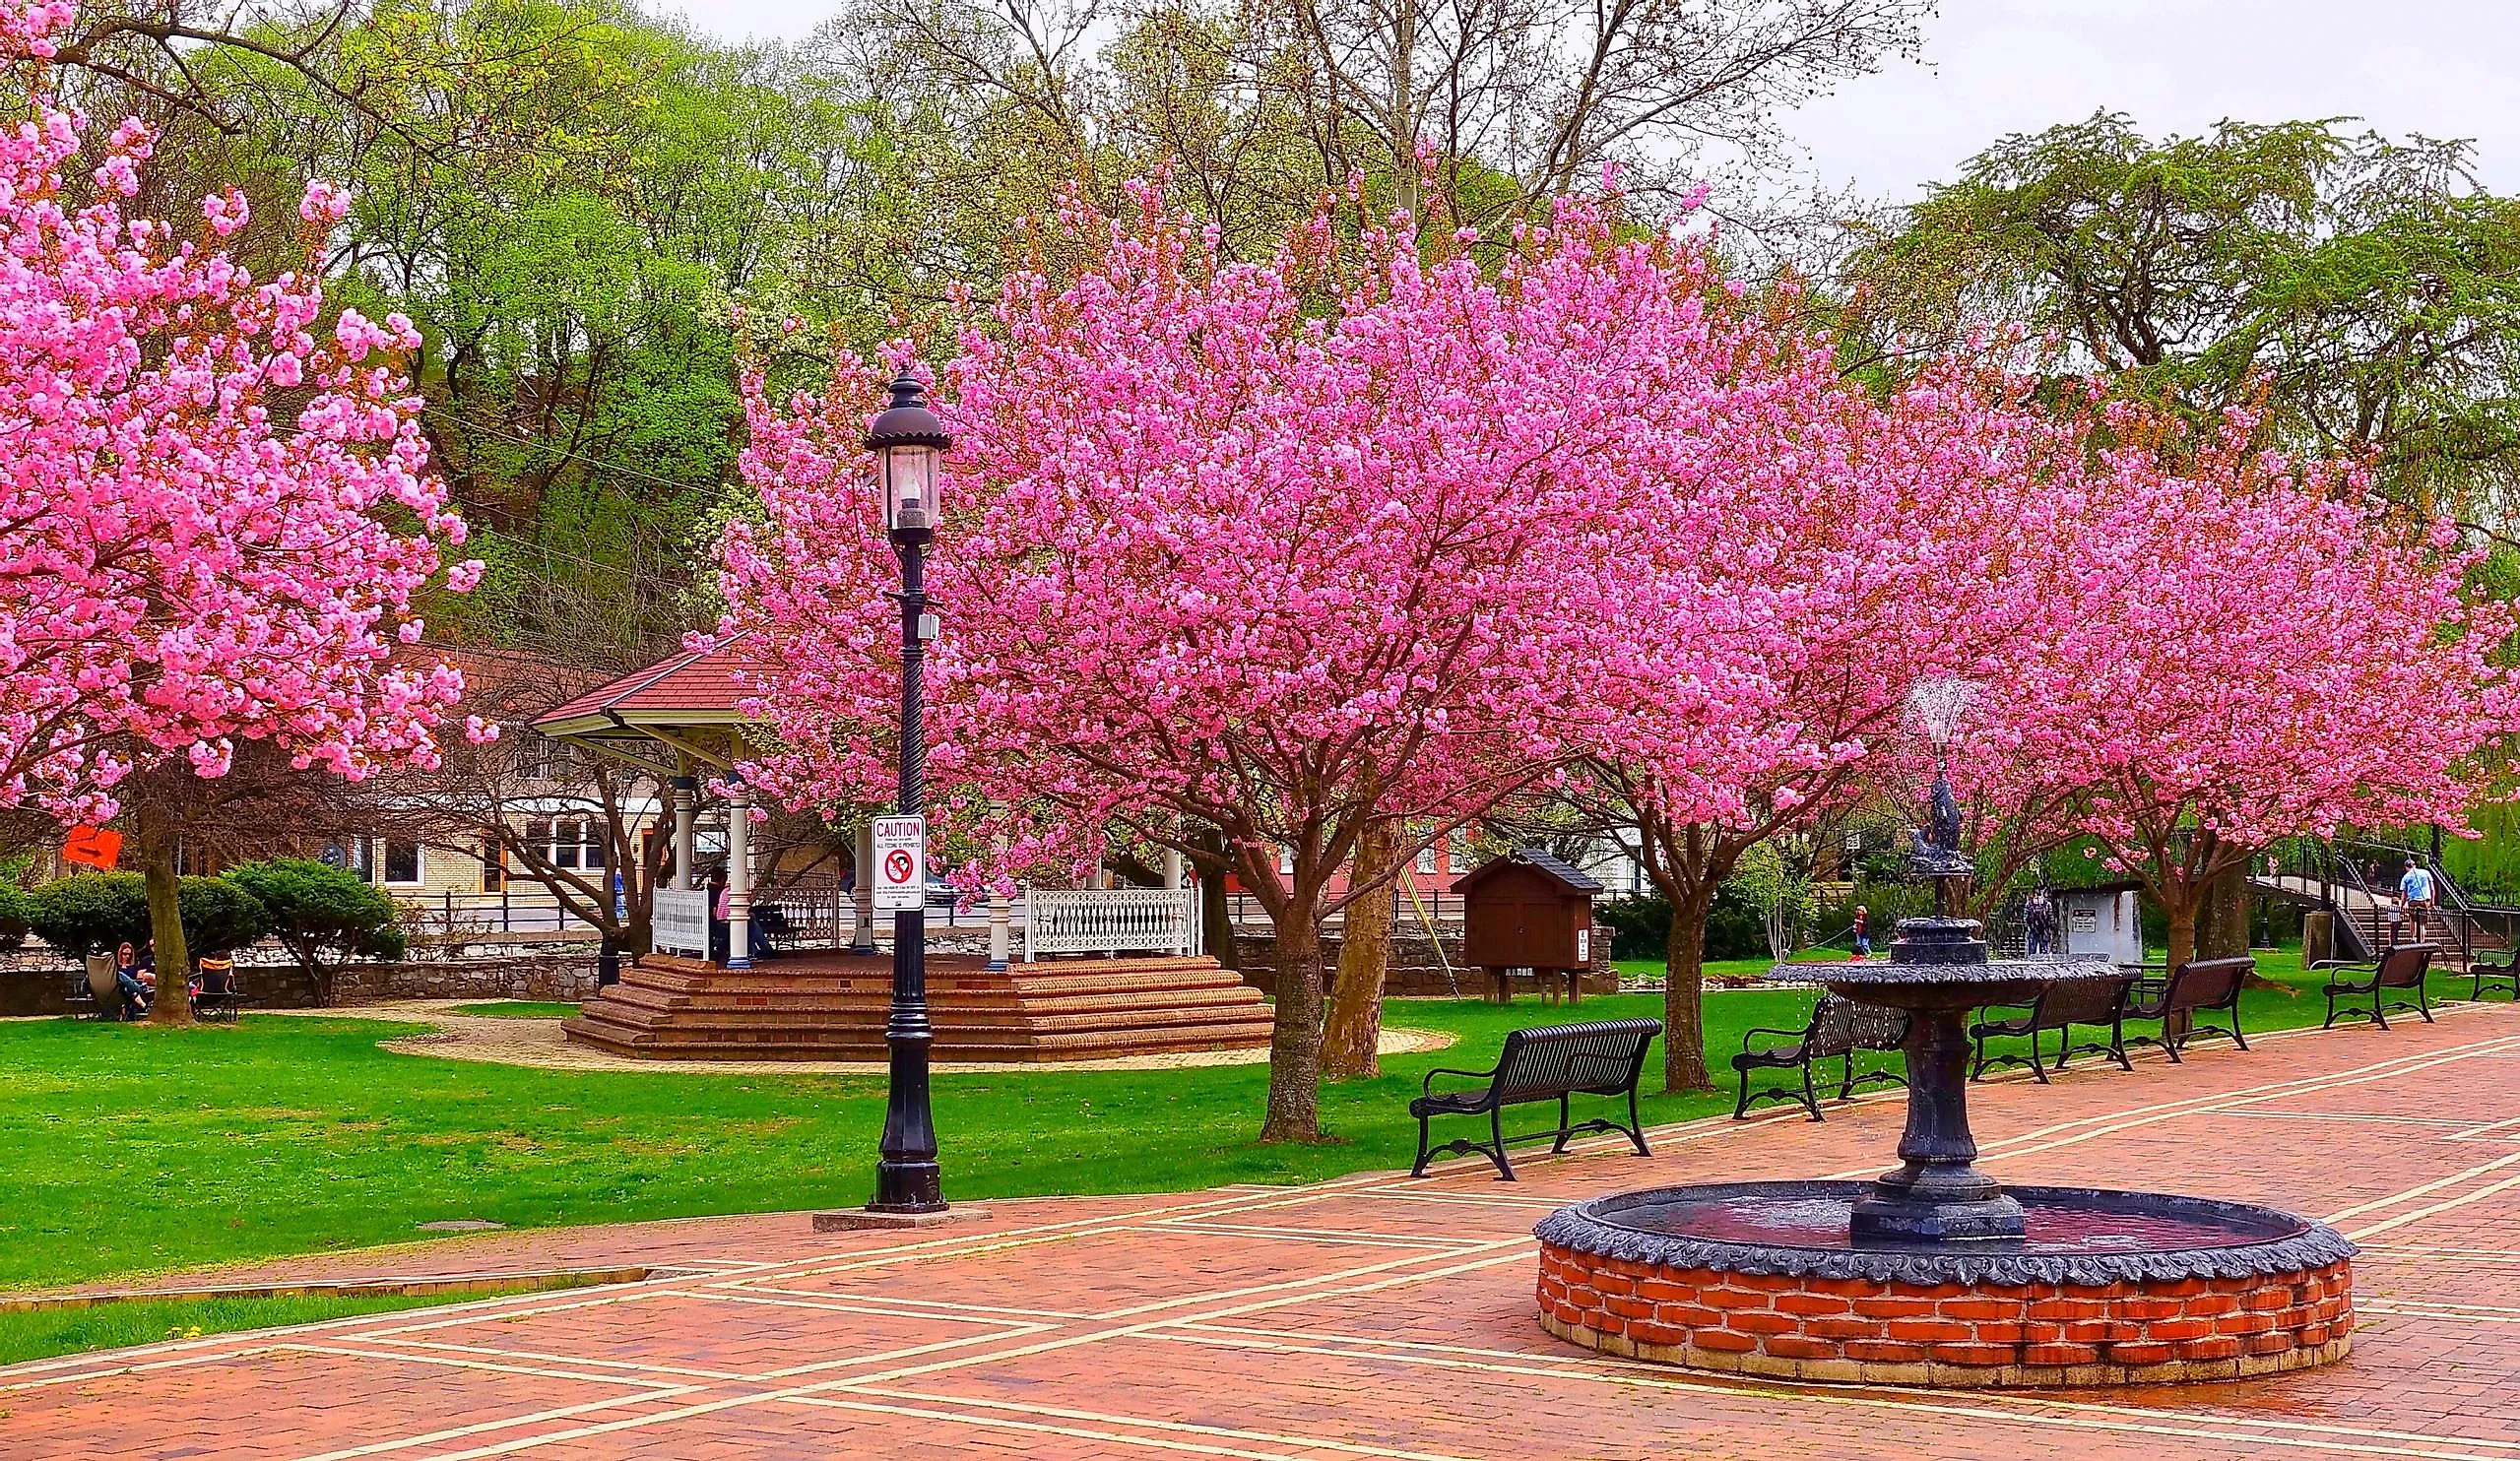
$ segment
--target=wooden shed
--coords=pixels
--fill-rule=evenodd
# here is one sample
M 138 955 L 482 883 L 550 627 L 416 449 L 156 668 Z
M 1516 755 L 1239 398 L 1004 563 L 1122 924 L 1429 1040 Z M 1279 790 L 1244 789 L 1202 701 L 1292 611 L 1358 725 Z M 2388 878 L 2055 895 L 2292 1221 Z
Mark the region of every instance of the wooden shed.
M 1454 883 L 1453 891 L 1462 896 L 1465 904 L 1464 963 L 1487 970 L 1493 998 L 1502 1003 L 1510 998 L 1510 977 L 1526 972 L 1537 980 L 1544 991 L 1554 993 L 1553 978 L 1563 978 L 1570 1001 L 1580 997 L 1580 981 L 1592 962 L 1592 899 L 1605 889 L 1597 880 L 1540 848 L 1526 847 L 1489 860 Z

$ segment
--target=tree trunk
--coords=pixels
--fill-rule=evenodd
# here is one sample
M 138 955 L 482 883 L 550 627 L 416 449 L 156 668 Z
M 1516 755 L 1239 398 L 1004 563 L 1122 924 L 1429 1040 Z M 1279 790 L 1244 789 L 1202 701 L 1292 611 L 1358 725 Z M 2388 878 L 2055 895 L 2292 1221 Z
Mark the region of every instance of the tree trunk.
M 2198 921 L 2199 889 L 2182 884 L 2165 886 L 2162 895 L 2168 925 L 2165 961 L 2171 972 L 2195 958 Z
M 1665 1044 L 1665 1089 L 1669 1092 L 1706 1092 L 1713 1089 L 1706 1064 L 1703 1008 L 1705 935 L 1712 899 L 1712 883 L 1705 891 L 1671 899 L 1673 914 L 1666 942 Z
M 1200 829 L 1193 840 L 1198 854 L 1191 859 L 1198 875 L 1202 927 L 1206 951 L 1227 969 L 1241 968 L 1225 879 L 1230 866 L 1220 832 L 1210 826 Z
M 151 922 L 154 960 L 158 976 L 157 994 L 148 1017 L 151 1024 L 167 1027 L 191 1025 L 194 1021 L 188 995 L 189 959 L 181 921 L 179 881 L 174 860 L 176 832 L 163 823 L 163 813 L 144 804 L 140 812 L 144 878 Z
M 1260 1141 L 1314 1142 L 1320 1140 L 1318 1110 L 1322 1037 L 1323 974 L 1317 896 L 1294 899 L 1277 921 L 1275 939 L 1274 1012 L 1267 1106 Z
M 2245 861 L 2224 870 L 2206 885 L 2199 917 L 2196 946 L 2200 958 L 2243 957 L 2249 952 L 2250 895 Z
M 1421 201 L 1413 81 L 1414 52 L 1419 21 L 1417 0 L 1397 0 L 1392 15 L 1392 57 L 1387 126 L 1392 151 L 1395 212 L 1405 217 L 1412 226 L 1418 222 Z
M 1369 1078 L 1379 1074 L 1378 1043 L 1394 921 L 1394 889 L 1376 885 L 1347 905 L 1336 980 L 1330 989 L 1322 1052 L 1323 1077 L 1329 1080 Z M 1360 831 L 1352 860 L 1355 882 L 1379 884 L 1390 870 L 1398 841 L 1397 829 L 1390 821 L 1377 819 Z

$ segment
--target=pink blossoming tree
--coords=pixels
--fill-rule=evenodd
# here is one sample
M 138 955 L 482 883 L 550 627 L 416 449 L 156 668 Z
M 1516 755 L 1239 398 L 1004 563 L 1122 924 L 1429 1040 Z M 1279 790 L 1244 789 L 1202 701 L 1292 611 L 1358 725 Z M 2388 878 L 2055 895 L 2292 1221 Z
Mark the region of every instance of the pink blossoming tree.
M 2108 426 L 2114 445 L 2091 455 L 2088 493 L 2095 512 L 2071 588 L 2072 622 L 2025 655 L 1981 751 L 1992 776 L 2069 809 L 2072 825 L 2104 841 L 2111 863 L 2142 879 L 2168 916 L 2168 959 L 2193 956 L 2199 913 L 2211 884 L 2283 836 L 2331 834 L 2344 825 L 2463 824 L 2483 783 L 2480 756 L 2518 727 L 2508 669 L 2494 660 L 2513 627 L 2508 604 L 2473 601 L 2463 584 L 2477 558 L 2447 522 L 2414 521 L 2377 500 L 2351 464 L 2294 461 L 2250 448 L 2252 420 L 2237 412 L 2199 442 L 2134 409 L 2118 409 Z
M 137 120 L 121 123 L 94 166 L 95 202 L 74 210 L 64 202 L 61 173 L 82 152 L 81 120 L 39 100 L 0 138 L 0 804 L 36 806 L 67 821 L 111 815 L 114 785 L 133 770 L 172 759 L 206 778 L 224 774 L 239 737 L 272 742 L 297 765 L 358 780 L 384 764 L 431 762 L 437 727 L 461 694 L 461 676 L 428 657 L 397 658 L 421 636 L 413 597 L 440 571 L 440 545 L 461 543 L 464 531 L 426 468 L 414 400 L 392 357 L 420 343 L 408 321 L 371 322 L 348 310 L 319 338 L 322 290 L 311 269 L 259 283 L 219 247 L 245 220 L 241 195 L 206 199 L 200 235 L 122 214 L 153 141 Z M 176 828 L 140 828 L 161 967 L 173 982 L 157 1017 L 188 1019 L 172 859 Z M 339 195 L 318 185 L 301 206 L 310 251 L 343 211 Z M 0 34 L 34 56 L 61 7 L 37 7 Z M 479 564 L 447 569 L 449 587 L 469 589 Z
M 1211 826 L 1277 928 L 1276 1024 L 1264 1139 L 1315 1139 L 1324 995 L 1320 922 L 1345 901 L 1383 892 L 1369 877 L 1332 896 L 1332 878 L 1373 824 L 1441 831 L 1556 773 L 1578 753 L 1634 726 L 1685 727 L 1754 696 L 1760 682 L 1729 623 L 1742 602 L 1633 572 L 1626 556 L 1645 541 L 1677 556 L 1716 552 L 1712 516 L 1671 501 L 1649 522 L 1627 476 L 1655 450 L 1653 400 L 1705 389 L 1705 328 L 1666 244 L 1616 242 L 1598 210 L 1570 204 L 1493 275 L 1381 235 L 1348 247 L 1315 226 L 1266 268 L 1221 265 L 1195 223 L 1149 204 L 1131 220 L 1063 217 L 1064 243 L 1091 261 L 1068 279 L 1019 275 L 946 375 L 953 493 L 931 574 L 945 628 L 936 654 L 935 768 L 979 847 L 1005 841 L 1008 867 L 1090 861 L 1110 834 L 1185 849 Z M 737 528 L 724 543 L 731 629 L 753 632 L 776 669 L 760 700 L 784 743 L 754 771 L 793 798 L 869 802 L 882 784 L 896 666 L 881 630 L 887 570 L 858 437 L 872 403 L 872 373 L 847 366 L 823 394 L 775 409 L 754 390 L 746 476 L 763 489 L 766 525 Z
M 1626 749 L 1595 756 L 1580 794 L 1599 798 L 1673 914 L 1667 944 L 1665 1085 L 1672 1090 L 1708 1090 L 1701 1004 L 1706 927 L 1718 888 L 1751 848 L 1852 806 L 1874 789 L 1879 755 L 1904 735 L 1906 696 L 1917 679 L 1938 675 L 1997 676 L 2015 647 L 2050 622 L 2046 576 L 2059 501 L 2048 489 L 2066 444 L 2010 384 L 1960 363 L 1939 367 L 1879 402 L 1840 378 L 1828 340 L 1789 328 L 1779 315 L 1738 314 L 1724 390 L 1666 422 L 1667 451 L 1653 490 L 1711 506 L 1720 516 L 1720 551 L 1700 562 L 1664 555 L 1655 569 L 1759 606 L 1753 643 L 1774 697 L 1736 711 L 1728 733 L 1712 736 L 1652 726 L 1627 728 Z

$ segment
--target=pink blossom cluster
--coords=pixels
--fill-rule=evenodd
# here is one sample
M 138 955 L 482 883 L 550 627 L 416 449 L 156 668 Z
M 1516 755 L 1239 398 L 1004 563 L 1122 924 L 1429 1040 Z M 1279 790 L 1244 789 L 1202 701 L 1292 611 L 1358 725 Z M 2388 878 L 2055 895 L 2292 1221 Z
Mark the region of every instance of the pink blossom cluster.
M 947 372 L 949 513 L 930 575 L 946 629 L 933 656 L 932 766 L 981 847 L 1004 843 L 1003 868 L 1093 858 L 1113 823 L 1170 842 L 1192 821 L 1225 829 L 1254 891 L 1304 916 L 1368 815 L 1444 826 L 1556 772 L 1585 748 L 1750 720 L 1769 700 L 1753 655 L 1760 595 L 1639 570 L 1640 553 L 1690 564 L 1718 553 L 1722 516 L 1693 494 L 1639 492 L 1639 475 L 1669 455 L 1673 405 L 1717 396 L 1743 321 L 1704 297 L 1718 286 L 1703 258 L 1654 239 L 1619 241 L 1599 206 L 1571 202 L 1493 274 L 1383 233 L 1343 246 L 1325 224 L 1300 234 L 1266 267 L 1222 264 L 1198 223 L 1151 204 L 1124 221 L 1071 212 L 1057 222 L 1096 262 L 1070 281 L 1019 274 Z M 728 622 L 771 669 L 759 700 L 782 738 L 753 774 L 797 799 L 872 803 L 889 783 L 898 652 L 885 591 L 893 579 L 860 442 L 878 372 L 852 363 L 820 393 L 774 407 L 752 383 L 747 478 L 762 490 L 766 522 L 736 527 L 723 543 Z
M 2355 464 L 2295 461 L 2251 447 L 2255 420 L 2236 411 L 2200 442 L 2139 411 L 2119 407 L 2098 423 L 2111 444 L 2085 451 L 2073 550 L 2053 581 L 2057 623 L 2012 656 L 1979 742 L 1989 772 L 2059 806 L 2074 828 L 2104 840 L 2116 865 L 2141 873 L 2179 903 L 2180 886 L 2291 834 L 2328 835 L 2343 826 L 2463 825 L 2485 780 L 2479 756 L 2520 727 L 2508 667 L 2495 662 L 2514 627 L 2510 605 L 2463 592 L 2481 550 L 2463 547 L 2453 525 L 2386 505 Z
M 323 297 L 313 269 L 260 282 L 216 244 L 245 222 L 246 200 L 231 192 L 204 202 L 208 238 L 185 239 L 168 223 L 123 214 L 154 141 L 140 121 L 123 121 L 93 165 L 97 201 L 76 210 L 64 204 L 61 174 L 82 153 L 82 120 L 39 100 L 0 137 L 0 804 L 33 804 L 67 819 L 109 815 L 114 784 L 137 765 L 179 756 L 207 777 L 224 773 L 237 737 L 268 739 L 307 766 L 357 779 L 383 763 L 434 761 L 436 728 L 463 690 L 459 673 L 431 657 L 400 650 L 422 635 L 413 601 L 465 532 L 428 466 L 408 383 L 394 362 L 420 343 L 408 319 L 369 320 L 348 309 L 319 334 Z M 0 38 L 33 48 L 57 19 L 43 6 L 0 23 Z M 315 188 L 302 209 L 312 237 L 342 215 L 339 194 Z M 468 562 L 447 575 L 462 590 L 481 572 Z

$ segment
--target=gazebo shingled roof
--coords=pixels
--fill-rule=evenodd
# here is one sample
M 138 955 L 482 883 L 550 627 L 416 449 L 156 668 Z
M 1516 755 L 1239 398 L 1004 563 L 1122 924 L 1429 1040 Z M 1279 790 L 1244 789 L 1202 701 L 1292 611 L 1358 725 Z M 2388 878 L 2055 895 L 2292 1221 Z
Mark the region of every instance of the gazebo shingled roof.
M 743 728 L 750 722 L 741 703 L 750 691 L 741 674 L 746 663 L 740 636 L 700 650 L 687 650 L 596 687 L 534 719 L 533 729 L 542 734 L 642 762 L 651 761 L 658 743 L 723 769 L 741 757 Z

